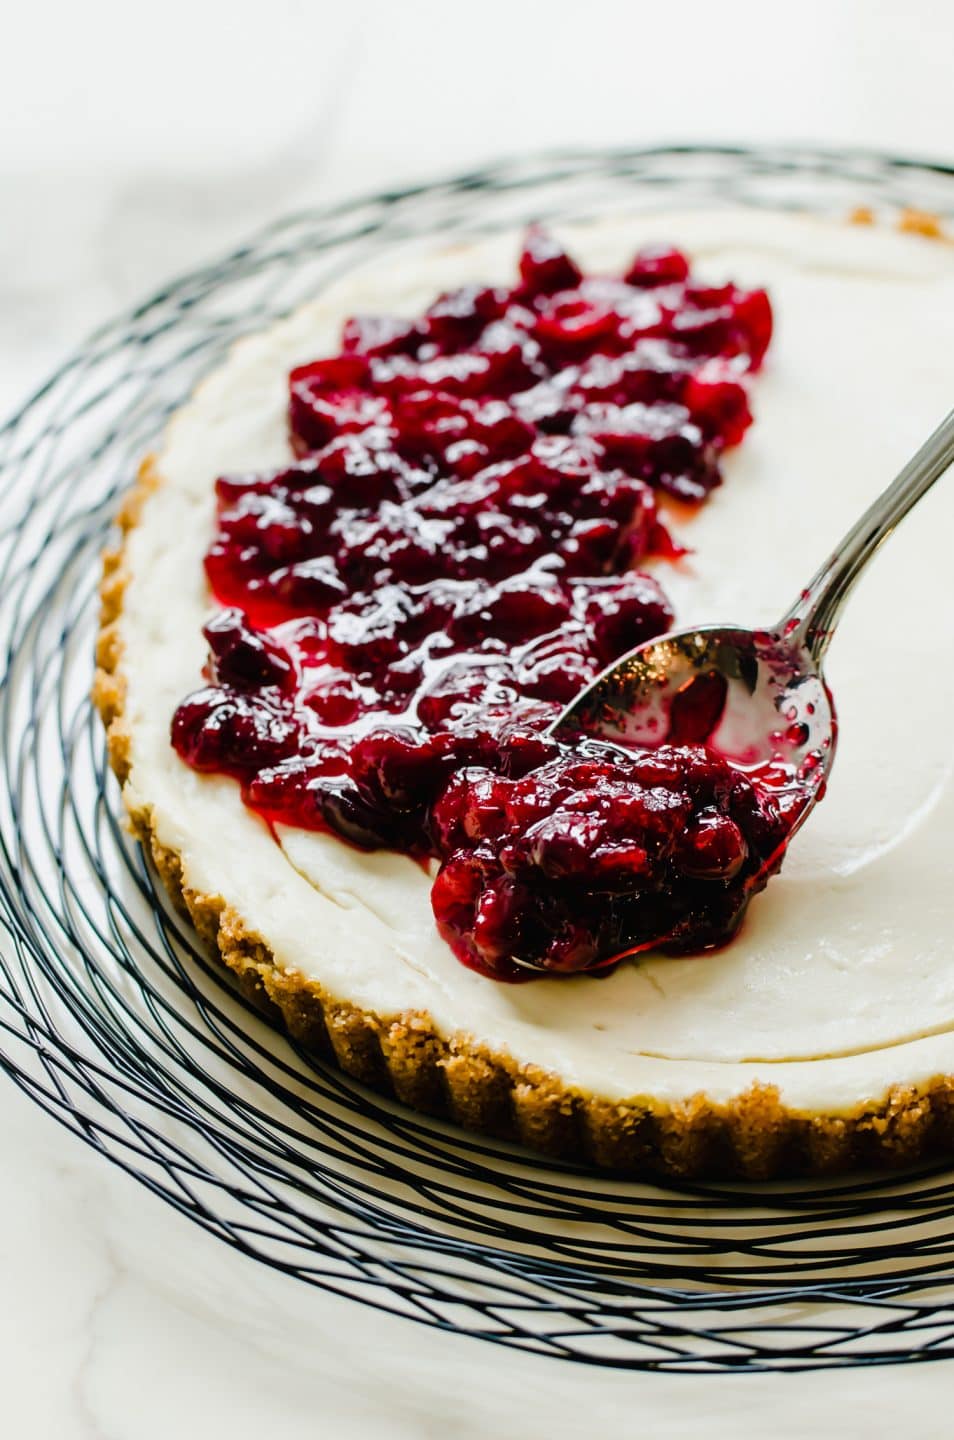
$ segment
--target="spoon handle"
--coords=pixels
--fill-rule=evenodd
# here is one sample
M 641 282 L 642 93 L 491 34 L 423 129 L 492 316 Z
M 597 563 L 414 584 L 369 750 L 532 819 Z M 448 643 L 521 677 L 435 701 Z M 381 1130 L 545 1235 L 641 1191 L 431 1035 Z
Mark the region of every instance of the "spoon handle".
M 816 667 L 820 666 L 851 590 L 873 556 L 903 518 L 954 462 L 954 413 L 953 409 L 892 482 L 853 526 L 780 622 L 780 628 L 789 641 L 807 649 Z

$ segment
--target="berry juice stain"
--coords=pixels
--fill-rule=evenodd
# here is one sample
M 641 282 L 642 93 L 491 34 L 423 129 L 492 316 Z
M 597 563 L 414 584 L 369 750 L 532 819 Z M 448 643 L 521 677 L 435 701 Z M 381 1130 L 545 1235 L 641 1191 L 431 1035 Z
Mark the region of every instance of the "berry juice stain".
M 728 693 L 728 682 L 722 674 L 714 670 L 691 677 L 673 696 L 670 708 L 668 741 L 674 744 L 705 744 L 713 734 L 722 718 Z

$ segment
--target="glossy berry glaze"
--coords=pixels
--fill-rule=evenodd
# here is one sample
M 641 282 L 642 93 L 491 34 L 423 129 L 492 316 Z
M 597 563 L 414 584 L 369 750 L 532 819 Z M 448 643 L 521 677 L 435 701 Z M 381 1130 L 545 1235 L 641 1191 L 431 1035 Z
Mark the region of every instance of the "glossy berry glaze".
M 624 757 L 609 750 L 570 751 L 543 734 L 566 702 L 611 660 L 671 626 L 673 615 L 657 580 L 635 569 L 646 557 L 681 554 L 656 512 L 660 494 L 698 504 L 720 482 L 719 457 L 750 424 L 744 377 L 760 365 L 772 330 L 765 292 L 698 284 L 680 252 L 662 247 L 640 251 L 623 278 L 586 277 L 542 229 L 527 235 L 515 288 L 470 287 L 441 296 L 420 319 L 360 316 L 346 322 L 340 354 L 302 366 L 290 375 L 289 426 L 293 458 L 281 471 L 218 479 L 218 527 L 205 567 L 221 609 L 205 628 L 210 650 L 206 688 L 186 699 L 173 718 L 173 744 L 190 766 L 237 777 L 246 802 L 269 822 L 331 830 L 361 848 L 384 847 L 440 862 L 432 900 L 439 930 L 464 963 L 503 980 L 602 967 L 662 937 L 674 952 L 707 948 L 733 935 L 750 897 L 777 863 L 785 826 L 770 796 L 701 745 L 690 727 L 665 747 Z

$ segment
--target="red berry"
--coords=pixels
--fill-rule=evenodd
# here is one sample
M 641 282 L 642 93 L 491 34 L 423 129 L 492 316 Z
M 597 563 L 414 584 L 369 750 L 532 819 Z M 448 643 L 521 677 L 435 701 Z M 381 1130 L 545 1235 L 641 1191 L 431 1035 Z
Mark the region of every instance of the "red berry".
M 525 289 L 530 295 L 547 294 L 576 287 L 582 279 L 582 272 L 564 250 L 542 226 L 534 225 L 528 230 L 519 264 L 520 275 Z
M 681 283 L 686 281 L 689 275 L 689 263 L 684 254 L 672 247 L 662 244 L 646 245 L 638 252 L 624 278 L 629 284 L 644 287 Z

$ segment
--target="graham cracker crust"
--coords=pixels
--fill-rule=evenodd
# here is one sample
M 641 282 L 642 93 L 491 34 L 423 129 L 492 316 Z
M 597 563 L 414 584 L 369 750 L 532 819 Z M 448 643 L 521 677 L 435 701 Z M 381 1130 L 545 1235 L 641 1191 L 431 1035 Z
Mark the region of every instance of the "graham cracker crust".
M 158 840 L 149 805 L 135 804 L 126 787 L 135 739 L 125 717 L 126 684 L 119 622 L 130 574 L 124 542 L 140 521 L 147 498 L 163 483 L 154 458 L 147 458 L 118 516 L 119 543 L 104 554 L 101 616 L 93 697 L 106 729 L 109 759 L 122 788 L 133 833 L 149 854 L 174 904 L 192 923 L 204 944 L 233 974 L 243 995 L 315 1058 L 335 1062 L 345 1073 L 417 1110 L 522 1145 L 552 1157 L 623 1174 L 685 1178 L 734 1177 L 757 1180 L 910 1165 L 939 1154 L 954 1154 L 954 1076 L 937 1076 L 922 1085 L 899 1085 L 849 1114 L 808 1114 L 784 1106 L 775 1085 L 756 1083 L 729 1104 L 716 1104 L 701 1092 L 676 1105 L 641 1097 L 617 1103 L 567 1086 L 559 1076 L 485 1048 L 463 1034 L 442 1035 L 427 1012 L 380 1014 L 358 1007 L 296 971 L 281 968 L 264 937 L 248 927 L 239 908 L 225 896 L 200 893 L 191 887 L 180 855 Z

